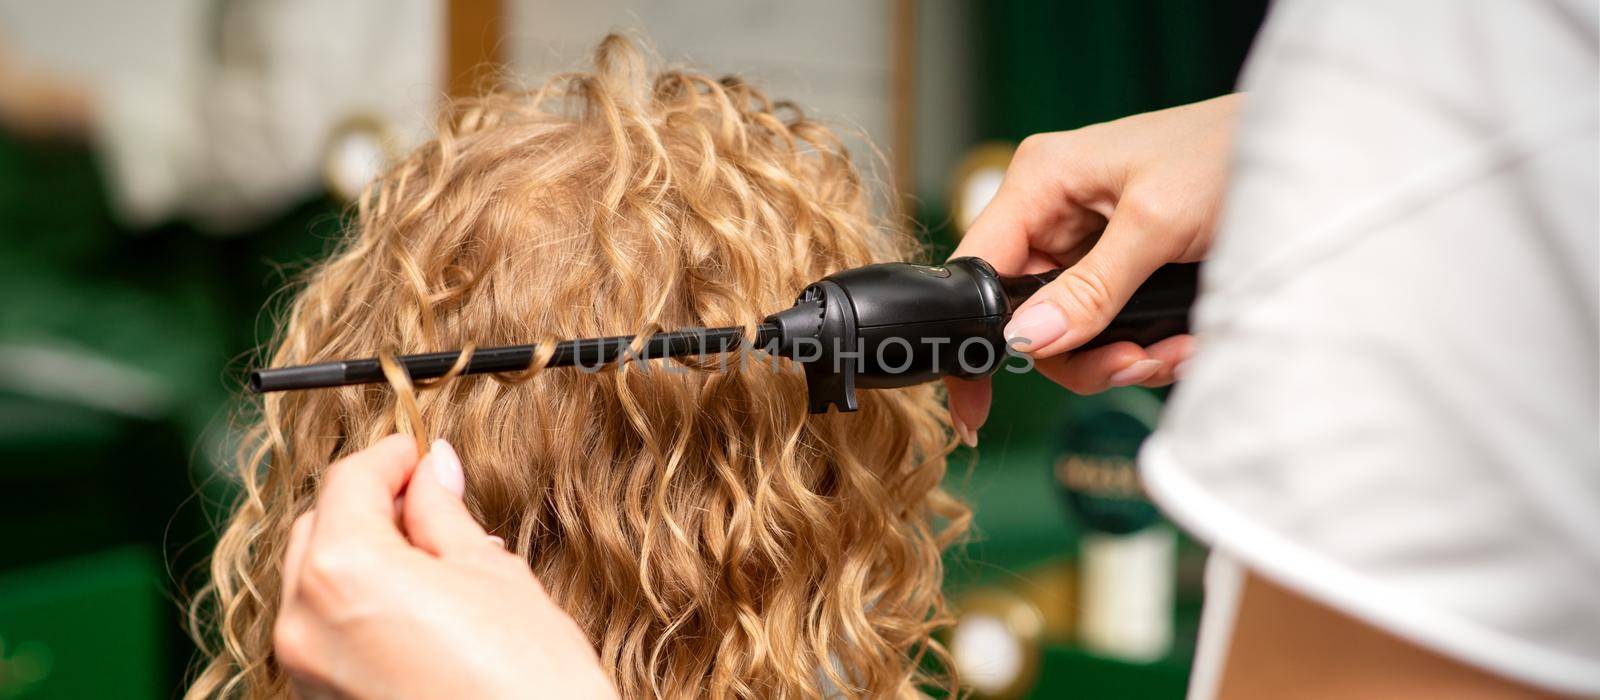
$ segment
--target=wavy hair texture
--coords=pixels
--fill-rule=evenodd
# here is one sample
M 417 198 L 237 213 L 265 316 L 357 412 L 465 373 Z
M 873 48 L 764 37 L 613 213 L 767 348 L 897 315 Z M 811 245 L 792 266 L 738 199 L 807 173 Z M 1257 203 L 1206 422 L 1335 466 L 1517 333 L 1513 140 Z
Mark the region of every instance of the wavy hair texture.
M 968 510 L 939 487 L 954 440 L 934 387 L 865 392 L 858 414 L 808 416 L 799 368 L 749 350 L 747 359 L 667 370 L 660 362 L 624 364 L 599 373 L 533 368 L 519 376 L 464 377 L 413 388 L 401 375 L 384 385 L 271 394 L 259 403 L 238 462 L 243 493 L 213 555 L 209 582 L 190 607 L 190 627 L 204 651 L 189 697 L 261 697 L 287 694 L 270 641 L 291 520 L 311 507 L 326 466 L 397 429 L 450 440 L 466 464 L 466 503 L 488 530 L 505 538 L 595 644 L 603 665 L 624 697 L 909 697 L 948 679 L 924 675 L 927 655 L 945 656 L 930 634 L 949 620 L 940 588 L 942 550 L 966 530 Z M 270 361 L 275 367 L 343 358 L 698 326 L 752 325 L 766 313 L 787 306 L 805 284 L 843 268 L 918 256 L 914 240 L 875 221 L 867 186 L 834 132 L 741 81 L 676 70 L 656 72 L 628 40 L 610 35 L 597 48 L 593 72 L 559 75 L 531 92 L 494 94 L 464 103 L 442 122 L 437 136 L 370 186 L 337 253 L 310 270 L 279 329 Z

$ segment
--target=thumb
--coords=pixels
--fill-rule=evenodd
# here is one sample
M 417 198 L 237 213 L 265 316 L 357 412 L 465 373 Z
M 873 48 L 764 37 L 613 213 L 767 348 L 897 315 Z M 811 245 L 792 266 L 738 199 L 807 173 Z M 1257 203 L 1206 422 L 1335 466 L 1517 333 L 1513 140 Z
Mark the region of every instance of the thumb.
M 466 509 L 461 497 L 464 490 L 464 472 L 459 458 L 449 443 L 442 439 L 434 441 L 428 454 L 423 458 L 407 488 L 404 505 L 403 520 L 407 535 L 413 545 L 436 556 L 444 557 L 492 548 L 485 531 Z
M 1166 249 L 1151 242 L 1158 239 L 1140 234 L 1129 222 L 1134 217 L 1120 208 L 1112 217 L 1099 241 L 1076 263 L 1026 301 L 1014 315 L 1004 331 L 1005 338 L 1018 349 L 1038 358 L 1050 357 L 1078 347 L 1105 329 L 1138 288 L 1156 270 L 1173 257 Z

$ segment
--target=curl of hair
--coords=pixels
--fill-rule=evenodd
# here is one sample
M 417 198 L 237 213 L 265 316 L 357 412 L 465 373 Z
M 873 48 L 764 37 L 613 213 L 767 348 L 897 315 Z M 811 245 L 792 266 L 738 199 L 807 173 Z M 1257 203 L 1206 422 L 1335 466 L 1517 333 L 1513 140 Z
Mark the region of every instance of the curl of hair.
M 273 660 L 271 632 L 279 598 L 279 567 L 293 518 L 311 507 L 327 466 L 399 428 L 449 439 L 466 464 L 467 506 L 490 532 L 504 537 L 587 634 L 623 697 L 911 697 L 947 678 L 926 676 L 926 655 L 945 656 L 931 633 L 949 621 L 941 591 L 941 551 L 965 532 L 968 510 L 939 487 L 954 439 L 934 386 L 866 392 L 856 415 L 807 415 L 799 369 L 749 350 L 713 361 L 542 371 L 547 354 L 518 376 L 462 377 L 415 388 L 391 371 L 392 386 L 350 387 L 269 395 L 259 404 L 238 459 L 242 493 L 210 563 L 210 580 L 190 607 L 190 627 L 204 651 L 189 697 L 264 697 L 285 695 L 287 679 Z M 744 325 L 788 304 L 805 284 L 844 268 L 917 256 L 914 240 L 876 222 L 867 187 L 835 132 L 739 80 L 677 70 L 655 73 L 631 42 L 613 35 L 600 43 L 592 72 L 558 76 L 531 92 L 493 94 L 459 105 L 428 142 L 370 186 L 338 251 L 310 271 L 281 324 L 269 362 L 278 366 L 361 356 L 640 332 L 655 328 Z

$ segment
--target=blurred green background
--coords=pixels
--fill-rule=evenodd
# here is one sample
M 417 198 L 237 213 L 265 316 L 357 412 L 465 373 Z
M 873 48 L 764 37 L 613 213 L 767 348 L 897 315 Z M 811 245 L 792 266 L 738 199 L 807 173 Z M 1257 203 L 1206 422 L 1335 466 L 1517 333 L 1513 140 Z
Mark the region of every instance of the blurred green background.
M 155 223 L 131 223 L 117 212 L 107 157 L 88 139 L 0 125 L 0 529 L 0 698 L 175 697 L 193 651 L 181 628 L 180 600 L 193 587 L 232 489 L 218 470 L 231 448 L 230 400 L 271 319 L 262 310 L 287 277 L 323 253 L 340 230 L 341 204 L 314 185 L 264 210 L 224 236 L 181 214 Z M 834 27 L 863 11 L 882 20 L 883 37 L 862 39 L 869 56 L 899 23 L 915 43 L 912 113 L 913 189 L 916 216 L 932 245 L 947 252 L 954 244 L 949 184 L 966 149 L 988 141 L 1016 142 L 1030 133 L 1066 129 L 1229 92 L 1265 10 L 1265 1 L 1122 0 L 955 2 L 908 3 L 823 3 L 807 10 L 818 28 Z M 1183 697 L 1197 622 L 1202 551 L 1187 540 L 1178 547 L 1171 651 L 1156 661 L 1131 662 L 1087 651 L 1074 639 L 1072 582 L 1082 524 L 1064 502 L 1054 469 L 1069 421 L 1118 408 L 1115 397 L 1071 397 L 1034 376 L 1000 375 L 993 417 L 981 433 L 981 451 L 955 455 L 950 481 L 977 511 L 975 540 L 950 555 L 948 585 L 956 600 L 998 593 L 1026 601 L 1051 619 L 1038 646 L 1040 668 L 1024 680 L 1022 694 L 1037 697 Z M 507 2 L 496 27 L 518 48 L 501 58 L 518 71 L 535 75 L 551 52 L 573 63 L 600 32 L 545 47 L 527 26 L 581 14 L 587 23 L 643 20 L 640 30 L 654 36 L 646 3 Z M 852 80 L 832 64 L 802 59 L 752 70 L 810 87 L 822 101 Z M 788 13 L 712 2 L 705 11 L 745 30 L 766 28 L 774 47 L 788 46 Z M 28 4 L 13 2 L 0 13 L 0 49 L 28 45 L 14 32 L 28 24 Z M 708 69 L 744 71 L 737 51 L 710 48 L 692 56 Z M 710 21 L 665 32 L 680 42 L 725 31 Z M 897 138 L 875 123 L 869 113 L 860 120 L 886 148 Z M 0 76 L 18 69 L 17 51 L 0 51 Z M 858 71 L 888 83 L 889 66 Z

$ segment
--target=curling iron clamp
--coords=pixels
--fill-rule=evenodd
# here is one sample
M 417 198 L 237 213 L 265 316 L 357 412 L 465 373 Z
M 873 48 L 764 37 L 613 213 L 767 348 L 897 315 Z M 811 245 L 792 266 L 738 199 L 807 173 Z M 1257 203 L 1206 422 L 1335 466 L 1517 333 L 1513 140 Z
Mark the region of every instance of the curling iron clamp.
M 793 307 L 767 316 L 756 329 L 754 346 L 798 362 L 805 371 L 810 412 L 825 413 L 830 405 L 845 413 L 858 409 L 856 390 L 912 386 L 947 376 L 970 379 L 993 374 L 1007 358 L 1008 347 L 1002 332 L 1016 307 L 1063 272 L 1059 269 L 1034 275 L 1002 276 L 980 258 L 963 257 L 935 266 L 895 263 L 874 264 L 833 274 L 804 288 Z M 1198 264 L 1169 264 L 1156 271 L 1134 294 L 1107 328 L 1081 347 L 1090 348 L 1126 340 L 1144 345 L 1188 331 L 1189 313 L 1197 292 Z M 257 393 L 381 382 L 386 380 L 378 358 L 368 358 L 252 371 L 248 386 Z M 744 341 L 744 327 L 674 330 L 646 338 L 637 356 L 652 359 L 721 353 L 737 349 Z M 546 367 L 599 367 L 625 358 L 637 339 L 632 335 L 567 340 L 556 344 Z M 525 371 L 538 355 L 535 344 L 475 349 L 459 375 Z M 447 375 L 461 357 L 458 350 L 395 357 L 414 381 Z

